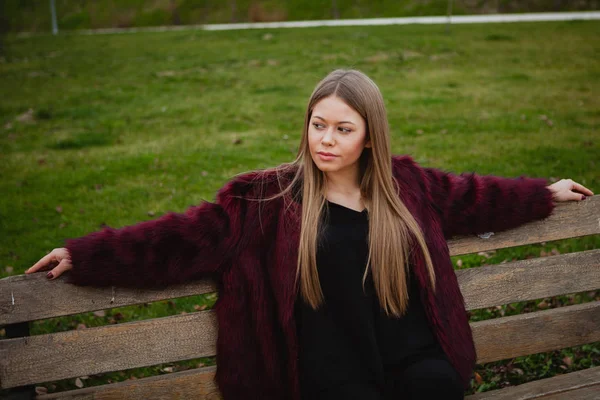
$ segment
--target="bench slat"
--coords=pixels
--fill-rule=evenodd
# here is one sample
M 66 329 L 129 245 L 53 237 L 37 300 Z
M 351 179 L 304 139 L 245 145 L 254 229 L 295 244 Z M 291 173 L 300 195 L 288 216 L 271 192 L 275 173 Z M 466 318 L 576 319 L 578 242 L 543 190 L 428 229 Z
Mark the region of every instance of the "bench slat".
M 485 266 L 455 271 L 464 297 L 467 310 L 476 309 L 504 304 L 596 289 L 600 288 L 600 249 Z M 53 282 L 48 282 L 42 273 L 31 276 L 22 275 L 13 277 L 10 283 L 11 292 L 16 293 L 15 302 L 10 313 L 0 313 L 0 325 L 98 310 L 211 292 L 217 289 L 211 281 L 200 281 L 161 290 L 145 291 L 123 288 L 105 288 L 78 287 L 64 282 L 63 276 Z M 10 298 L 9 285 L 2 286 L 0 281 L 0 298 Z M 114 303 L 110 302 L 114 295 Z
M 143 290 L 120 288 L 99 288 L 79 287 L 65 283 L 64 275 L 53 281 L 48 281 L 45 277 L 45 271 L 31 275 L 21 275 L 0 279 L 0 325 L 4 325 L 112 308 L 207 293 L 216 291 L 215 285 L 208 280 L 170 287 L 163 290 Z M 487 239 L 472 236 L 448 240 L 450 255 L 458 255 L 539 242 L 596 234 L 600 234 L 600 225 L 597 221 L 600 208 L 600 194 L 581 202 L 561 203 L 557 205 L 553 214 L 545 220 L 531 223 L 506 232 L 500 232 Z
M 590 196 L 585 201 L 558 203 L 550 216 L 544 220 L 532 222 L 510 230 L 496 233 L 488 239 L 482 239 L 477 236 L 469 236 L 452 238 L 448 243 L 451 256 L 466 254 L 537 243 L 591 235 L 600 234 L 600 224 L 598 223 L 600 206 L 600 195 Z
M 593 290 L 600 288 L 600 249 L 592 250 L 538 258 L 466 269 L 455 271 L 465 301 L 466 309 L 470 310 L 554 296 Z
M 526 383 L 516 386 L 476 394 L 466 397 L 466 400 L 527 400 L 532 399 L 555 400 L 562 399 L 566 400 L 577 399 L 598 399 L 600 392 L 600 366 L 583 370 Z
M 493 319 L 471 323 L 479 364 L 560 349 L 600 341 L 600 301 L 586 303 L 552 309 Z
M 0 341 L 0 382 L 3 388 L 151 365 L 207 356 L 215 354 L 217 328 L 216 319 L 211 310 L 189 314 L 80 330 Z M 600 301 L 471 323 L 478 356 L 478 364 L 600 341 Z
M 2 388 L 7 388 L 68 378 L 184 360 L 214 355 L 216 351 L 217 321 L 213 311 L 202 311 L 188 314 L 86 329 L 5 340 L 0 341 L 0 383 Z
M 110 400 L 127 398 L 133 400 L 144 400 L 149 398 L 160 399 L 170 399 L 195 398 L 205 400 L 216 400 L 221 398 L 214 380 L 215 367 L 203 368 L 136 380 L 38 396 L 37 400 L 58 400 L 62 399 L 81 400 Z M 542 398 L 546 400 L 597 399 L 600 391 L 600 367 L 596 367 L 526 383 L 521 385 L 467 396 L 465 400 L 525 400 Z
M 99 386 L 38 396 L 37 400 L 55 400 L 59 399 L 80 400 L 110 400 L 121 399 L 136 400 L 159 399 L 192 399 L 213 400 L 222 399 L 214 379 L 216 367 L 205 367 L 202 368 L 163 375 Z
M 28 275 L 21 275 L 0 279 L 0 325 L 4 325 L 100 310 L 201 294 L 215 292 L 217 287 L 211 280 L 203 280 L 170 287 L 160 290 L 143 290 L 118 287 L 98 288 L 77 286 L 67 283 L 64 275 L 53 281 L 48 281 L 45 276 L 45 272 Z M 14 305 L 11 303 L 14 296 Z

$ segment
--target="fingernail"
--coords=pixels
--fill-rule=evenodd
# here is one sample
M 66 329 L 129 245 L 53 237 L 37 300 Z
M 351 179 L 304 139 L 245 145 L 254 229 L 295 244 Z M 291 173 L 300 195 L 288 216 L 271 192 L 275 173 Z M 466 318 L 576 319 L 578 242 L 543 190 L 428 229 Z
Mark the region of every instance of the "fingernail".
M 584 195 L 583 194 L 581 200 L 585 200 L 587 197 Z
M 54 277 L 52 272 L 48 272 L 47 277 L 48 279 L 52 279 Z

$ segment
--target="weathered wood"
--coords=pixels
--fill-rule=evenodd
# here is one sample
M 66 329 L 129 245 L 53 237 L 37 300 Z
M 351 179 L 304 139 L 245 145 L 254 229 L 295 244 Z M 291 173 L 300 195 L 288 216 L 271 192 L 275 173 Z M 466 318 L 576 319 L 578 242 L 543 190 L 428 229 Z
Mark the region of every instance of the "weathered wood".
M 43 319 L 111 308 L 157 301 L 207 293 L 216 291 L 215 284 L 208 280 L 199 281 L 175 286 L 171 286 L 161 290 L 142 290 L 117 287 L 100 288 L 77 286 L 67 283 L 64 275 L 52 281 L 45 278 L 46 272 L 29 275 L 21 275 L 0 279 L 0 325 Z
M 600 219 L 598 213 L 600 209 L 600 195 L 594 195 L 583 201 L 558 203 L 550 216 L 544 220 L 532 222 L 504 232 L 496 232 L 488 239 L 482 239 L 477 236 L 468 236 L 452 238 L 448 243 L 450 254 L 452 256 L 537 243 L 591 235 L 600 234 Z
M 575 305 L 476 322 L 471 323 L 477 354 L 477 363 L 484 363 L 575 346 L 600 341 L 600 301 Z
M 583 370 L 526 383 L 516 386 L 476 394 L 466 397 L 466 400 L 521 400 L 538 399 L 549 400 L 596 399 L 600 398 L 600 367 L 596 367 Z
M 217 325 L 214 311 L 202 311 L 188 314 L 86 329 L 5 340 L 0 341 L 0 385 L 5 388 L 113 371 L 209 356 L 216 354 L 216 345 Z
M 465 300 L 466 309 L 471 310 L 499 305 L 591 290 L 600 289 L 600 249 L 592 250 L 512 262 L 508 263 L 485 266 L 455 271 L 458 279 L 461 291 Z
M 216 324 L 212 311 L 117 325 L 0 341 L 0 381 L 3 387 L 8 387 L 131 368 L 206 356 L 215 354 Z M 600 341 L 600 301 L 471 323 L 478 355 L 478 363 L 482 363 Z M 65 367 L 55 368 L 57 364 Z
M 37 400 L 118 400 L 122 399 L 135 400 L 158 399 L 164 400 L 187 399 L 215 400 L 222 399 L 214 379 L 216 367 L 203 368 L 179 372 L 170 374 L 99 386 L 45 395 L 37 396 Z
M 169 287 L 163 290 L 143 290 L 120 288 L 100 288 L 82 287 L 66 284 L 64 275 L 53 281 L 48 281 L 45 277 L 45 272 L 29 275 L 21 275 L 0 279 L 0 325 L 50 318 L 110 308 L 201 294 L 217 291 L 215 285 L 208 280 Z M 545 220 L 531 223 L 506 232 L 499 232 L 487 239 L 472 236 L 452 239 L 448 243 L 451 255 L 458 255 L 539 242 L 596 234 L 600 234 L 600 221 L 598 217 L 600 206 L 600 194 L 580 202 L 558 203 L 552 215 Z
M 596 289 L 600 287 L 600 249 L 581 252 L 460 270 L 456 272 L 465 301 L 468 310 L 564 294 Z M 41 273 L 33 276 L 21 275 L 4 279 L 7 285 L 0 285 L 0 298 L 10 298 L 9 290 L 18 293 L 14 307 L 3 301 L 1 311 L 9 306 L 12 312 L 0 314 L 0 324 L 74 314 L 102 309 L 211 292 L 215 290 L 215 285 L 209 281 L 203 281 L 152 291 L 121 288 L 102 288 L 80 287 L 64 283 L 64 276 L 51 283 Z M 110 302 L 114 294 L 114 303 Z

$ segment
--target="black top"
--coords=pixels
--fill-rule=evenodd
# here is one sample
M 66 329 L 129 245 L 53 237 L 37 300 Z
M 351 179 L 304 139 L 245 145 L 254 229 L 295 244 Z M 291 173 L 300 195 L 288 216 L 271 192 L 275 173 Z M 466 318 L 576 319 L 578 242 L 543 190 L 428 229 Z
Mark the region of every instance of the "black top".
M 340 391 L 349 383 L 368 382 L 381 385 L 384 374 L 394 368 L 401 368 L 425 356 L 444 358 L 443 351 L 432 334 L 420 299 L 418 283 L 411 270 L 410 278 L 409 305 L 407 313 L 401 318 L 388 317 L 379 305 L 370 272 L 367 277 L 364 292 L 362 283 L 368 255 L 368 210 L 360 212 L 326 200 L 326 208 L 323 219 L 324 230 L 317 247 L 317 263 L 320 282 L 324 297 L 324 304 L 316 312 L 298 296 L 295 309 L 299 340 L 300 378 L 303 397 L 317 398 L 316 393 L 329 389 L 328 395 L 333 395 L 338 387 Z

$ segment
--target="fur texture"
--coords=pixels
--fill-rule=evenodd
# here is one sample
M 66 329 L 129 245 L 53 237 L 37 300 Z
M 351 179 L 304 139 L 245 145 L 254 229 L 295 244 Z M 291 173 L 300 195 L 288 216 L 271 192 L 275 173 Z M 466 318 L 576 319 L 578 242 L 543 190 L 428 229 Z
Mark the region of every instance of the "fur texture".
M 282 198 L 260 204 L 246 199 L 258 195 L 255 171 L 234 178 L 219 190 L 214 203 L 205 201 L 181 214 L 171 212 L 157 219 L 118 229 L 108 228 L 66 242 L 74 267 L 68 275 L 68 282 L 79 285 L 154 288 L 212 276 L 219 284 L 219 299 L 215 307 L 219 325 L 216 381 L 225 399 L 284 399 L 299 400 L 298 351 L 293 309 L 298 290 L 295 279 L 300 224 L 301 204 L 294 202 L 285 208 Z M 446 239 L 457 234 L 472 234 L 509 229 L 550 215 L 554 207 L 545 179 L 484 176 L 469 173 L 458 175 L 437 169 L 420 167 L 408 154 L 392 158 L 393 173 L 399 184 L 399 195 L 416 218 L 424 232 L 436 271 L 437 293 L 430 291 L 422 253 L 414 251 L 414 266 L 428 320 L 442 348 L 463 379 L 466 390 L 469 386 L 476 359 L 474 343 L 463 299 L 449 255 Z M 264 196 L 278 191 L 277 181 L 268 179 Z

